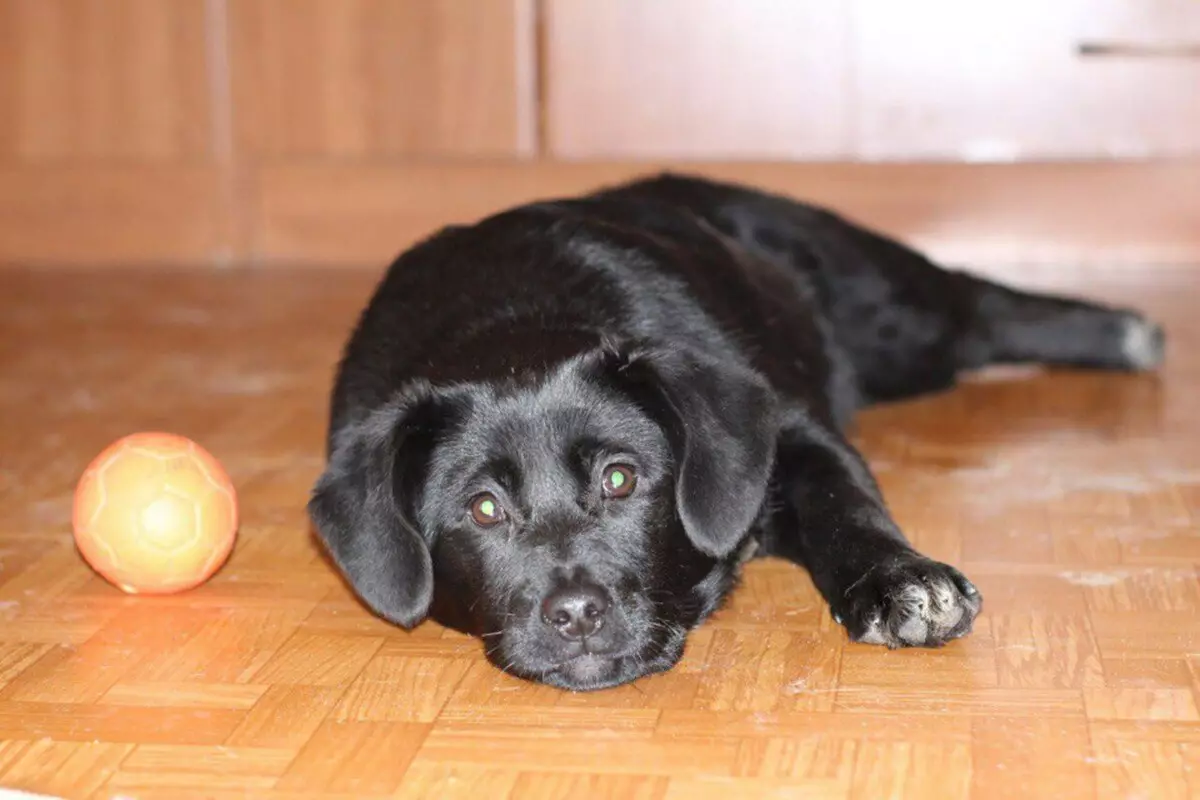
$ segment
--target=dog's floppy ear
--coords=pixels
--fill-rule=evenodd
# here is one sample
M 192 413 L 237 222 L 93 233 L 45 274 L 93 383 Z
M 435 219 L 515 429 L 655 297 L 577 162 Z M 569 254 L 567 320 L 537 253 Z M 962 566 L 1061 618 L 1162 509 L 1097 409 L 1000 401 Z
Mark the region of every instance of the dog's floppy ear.
M 603 350 L 604 371 L 662 426 L 667 435 L 676 469 L 676 506 L 686 532 L 698 550 L 715 557 L 724 557 L 734 550 L 748 530 L 764 502 L 774 462 L 777 421 L 773 391 L 761 375 L 742 365 L 721 361 L 688 349 L 656 349 L 627 344 L 608 344 Z
M 428 614 L 433 592 L 433 573 L 429 545 L 413 523 L 415 501 L 421 490 L 430 456 L 438 437 L 455 416 L 455 406 L 426 387 L 412 390 L 336 433 L 326 468 L 315 485 L 307 508 L 322 541 L 360 598 L 377 614 L 408 629 L 417 626 Z

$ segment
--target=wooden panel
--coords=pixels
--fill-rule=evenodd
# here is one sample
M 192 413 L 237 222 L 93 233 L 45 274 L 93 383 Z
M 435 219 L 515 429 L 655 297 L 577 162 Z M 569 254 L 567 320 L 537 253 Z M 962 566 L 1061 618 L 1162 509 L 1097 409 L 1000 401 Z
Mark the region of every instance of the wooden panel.
M 442 163 L 381 164 L 291 163 L 249 169 L 244 177 L 244 211 L 236 214 L 222 173 L 209 167 L 136 167 L 125 165 L 0 168 L 0 266 L 26 262 L 89 265 L 258 262 L 276 264 L 379 265 L 402 248 L 447 223 L 475 219 L 515 203 L 586 190 L 641 175 L 653 168 L 638 163 Z M 964 165 L 715 163 L 674 165 L 681 169 L 751 184 L 835 207 L 848 215 L 902 237 L 948 261 L 980 265 L 1110 263 L 1136 265 L 1195 264 L 1200 255 L 1200 162 Z
M 1188 44 L 1200 47 L 1200 4 L 1178 0 L 1078 0 L 963 3 L 952 0 L 917 0 L 901 4 L 886 0 L 858 0 L 854 3 L 858 154 L 867 158 L 936 158 L 994 160 L 1200 154 L 1200 58 L 1178 49 L 1154 50 L 1155 46 Z M 1148 45 L 1151 50 L 1083 56 L 1079 46 L 1099 42 Z
M 641 0 L 546 0 L 545 13 L 546 137 L 550 154 L 561 157 L 825 158 L 847 153 L 849 108 L 846 5 L 819 0 L 658 0 L 652 3 Z
M 1133 44 L 1142 47 L 1162 48 L 1162 55 L 1168 55 L 1172 50 L 1176 56 L 1187 56 L 1183 49 L 1190 48 L 1195 58 L 1195 48 L 1200 45 L 1200 7 L 1192 0 L 1095 0 L 1087 5 L 1092 13 L 1084 15 L 1079 22 L 1082 38 L 1091 43 Z
M 96 265 L 163 263 L 212 263 L 226 259 L 227 219 L 223 210 L 221 177 L 216 169 L 204 166 L 172 166 L 81 164 L 68 167 L 0 167 L 0 265 L 27 263 L 79 264 Z
M 33 160 L 95 158 L 177 159 L 203 157 L 210 149 L 210 118 L 206 61 L 206 21 L 204 0 L 0 0 L 0 159 Z
M 533 152 L 533 0 L 231 0 L 230 18 L 237 140 L 243 151 L 262 156 L 316 155 L 344 157 L 391 154 L 498 156 Z
M 977 264 L 1196 263 L 1200 255 L 1200 162 L 1154 164 L 888 165 L 733 163 L 679 165 L 703 174 L 748 183 L 832 206 L 855 218 L 905 238 L 946 260 Z M 614 162 L 598 164 L 280 165 L 257 172 L 252 213 L 257 222 L 252 251 L 263 261 L 353 264 L 378 264 L 445 223 L 472 220 L 515 203 L 588 189 L 637 176 L 651 168 L 644 165 Z

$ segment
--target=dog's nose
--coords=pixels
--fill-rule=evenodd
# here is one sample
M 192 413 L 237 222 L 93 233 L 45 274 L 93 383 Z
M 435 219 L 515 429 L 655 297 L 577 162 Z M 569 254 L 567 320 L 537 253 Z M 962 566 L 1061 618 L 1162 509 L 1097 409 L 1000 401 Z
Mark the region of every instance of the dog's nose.
M 544 598 L 541 607 L 543 621 L 557 630 L 560 635 L 571 641 L 579 641 L 595 633 L 602 627 L 609 605 L 606 595 L 600 588 L 590 584 L 584 584 L 560 588 L 553 591 Z

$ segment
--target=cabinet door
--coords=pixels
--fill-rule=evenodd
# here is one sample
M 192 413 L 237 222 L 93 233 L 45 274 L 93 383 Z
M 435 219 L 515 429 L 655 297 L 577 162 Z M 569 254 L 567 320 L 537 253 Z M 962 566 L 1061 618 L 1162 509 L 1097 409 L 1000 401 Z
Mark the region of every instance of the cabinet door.
M 203 159 L 212 149 L 206 38 L 207 21 L 204 0 L 105 0 L 99 3 L 76 0 L 0 0 L 0 160 L 28 163 L 113 160 L 142 163 Z
M 1200 6 L 1192 0 L 992 0 L 970 3 L 959 0 L 854 0 L 857 152 L 864 158 L 1003 160 L 1189 155 L 1200 152 Z
M 215 72 L 209 44 L 216 4 L 205 0 L 0 0 L 0 263 L 83 264 L 194 262 L 210 259 L 220 246 L 220 113 L 212 99 L 210 76 Z
M 534 0 L 229 0 L 235 123 L 240 151 L 259 156 L 362 157 L 376 155 L 431 156 L 506 156 L 531 154 L 535 147 Z
M 824 0 L 544 0 L 544 83 L 546 145 L 551 156 L 562 158 L 830 158 L 846 155 L 849 111 L 847 5 Z

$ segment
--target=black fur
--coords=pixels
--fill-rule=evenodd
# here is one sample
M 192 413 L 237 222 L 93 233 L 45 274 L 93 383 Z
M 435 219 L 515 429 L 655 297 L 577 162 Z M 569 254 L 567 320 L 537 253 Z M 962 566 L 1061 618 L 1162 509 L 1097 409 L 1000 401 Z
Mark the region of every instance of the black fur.
M 938 645 L 969 632 L 983 598 L 957 570 L 916 553 L 892 520 L 870 471 L 842 431 L 861 406 L 949 388 L 961 371 L 1010 360 L 1121 369 L 1150 369 L 1162 359 L 1162 331 L 1132 311 L 1020 292 L 937 266 L 904 246 L 814 207 L 741 187 L 666 174 L 585 196 L 516 207 L 468 227 L 447 228 L 401 255 L 392 265 L 349 340 L 333 392 L 328 467 L 309 505 L 319 536 L 364 602 L 384 618 L 410 628 L 428 616 L 482 638 L 491 661 L 516 675 L 572 689 L 607 687 L 672 667 L 682 653 L 687 634 L 721 603 L 748 553 L 781 556 L 804 566 L 853 639 L 893 646 Z

